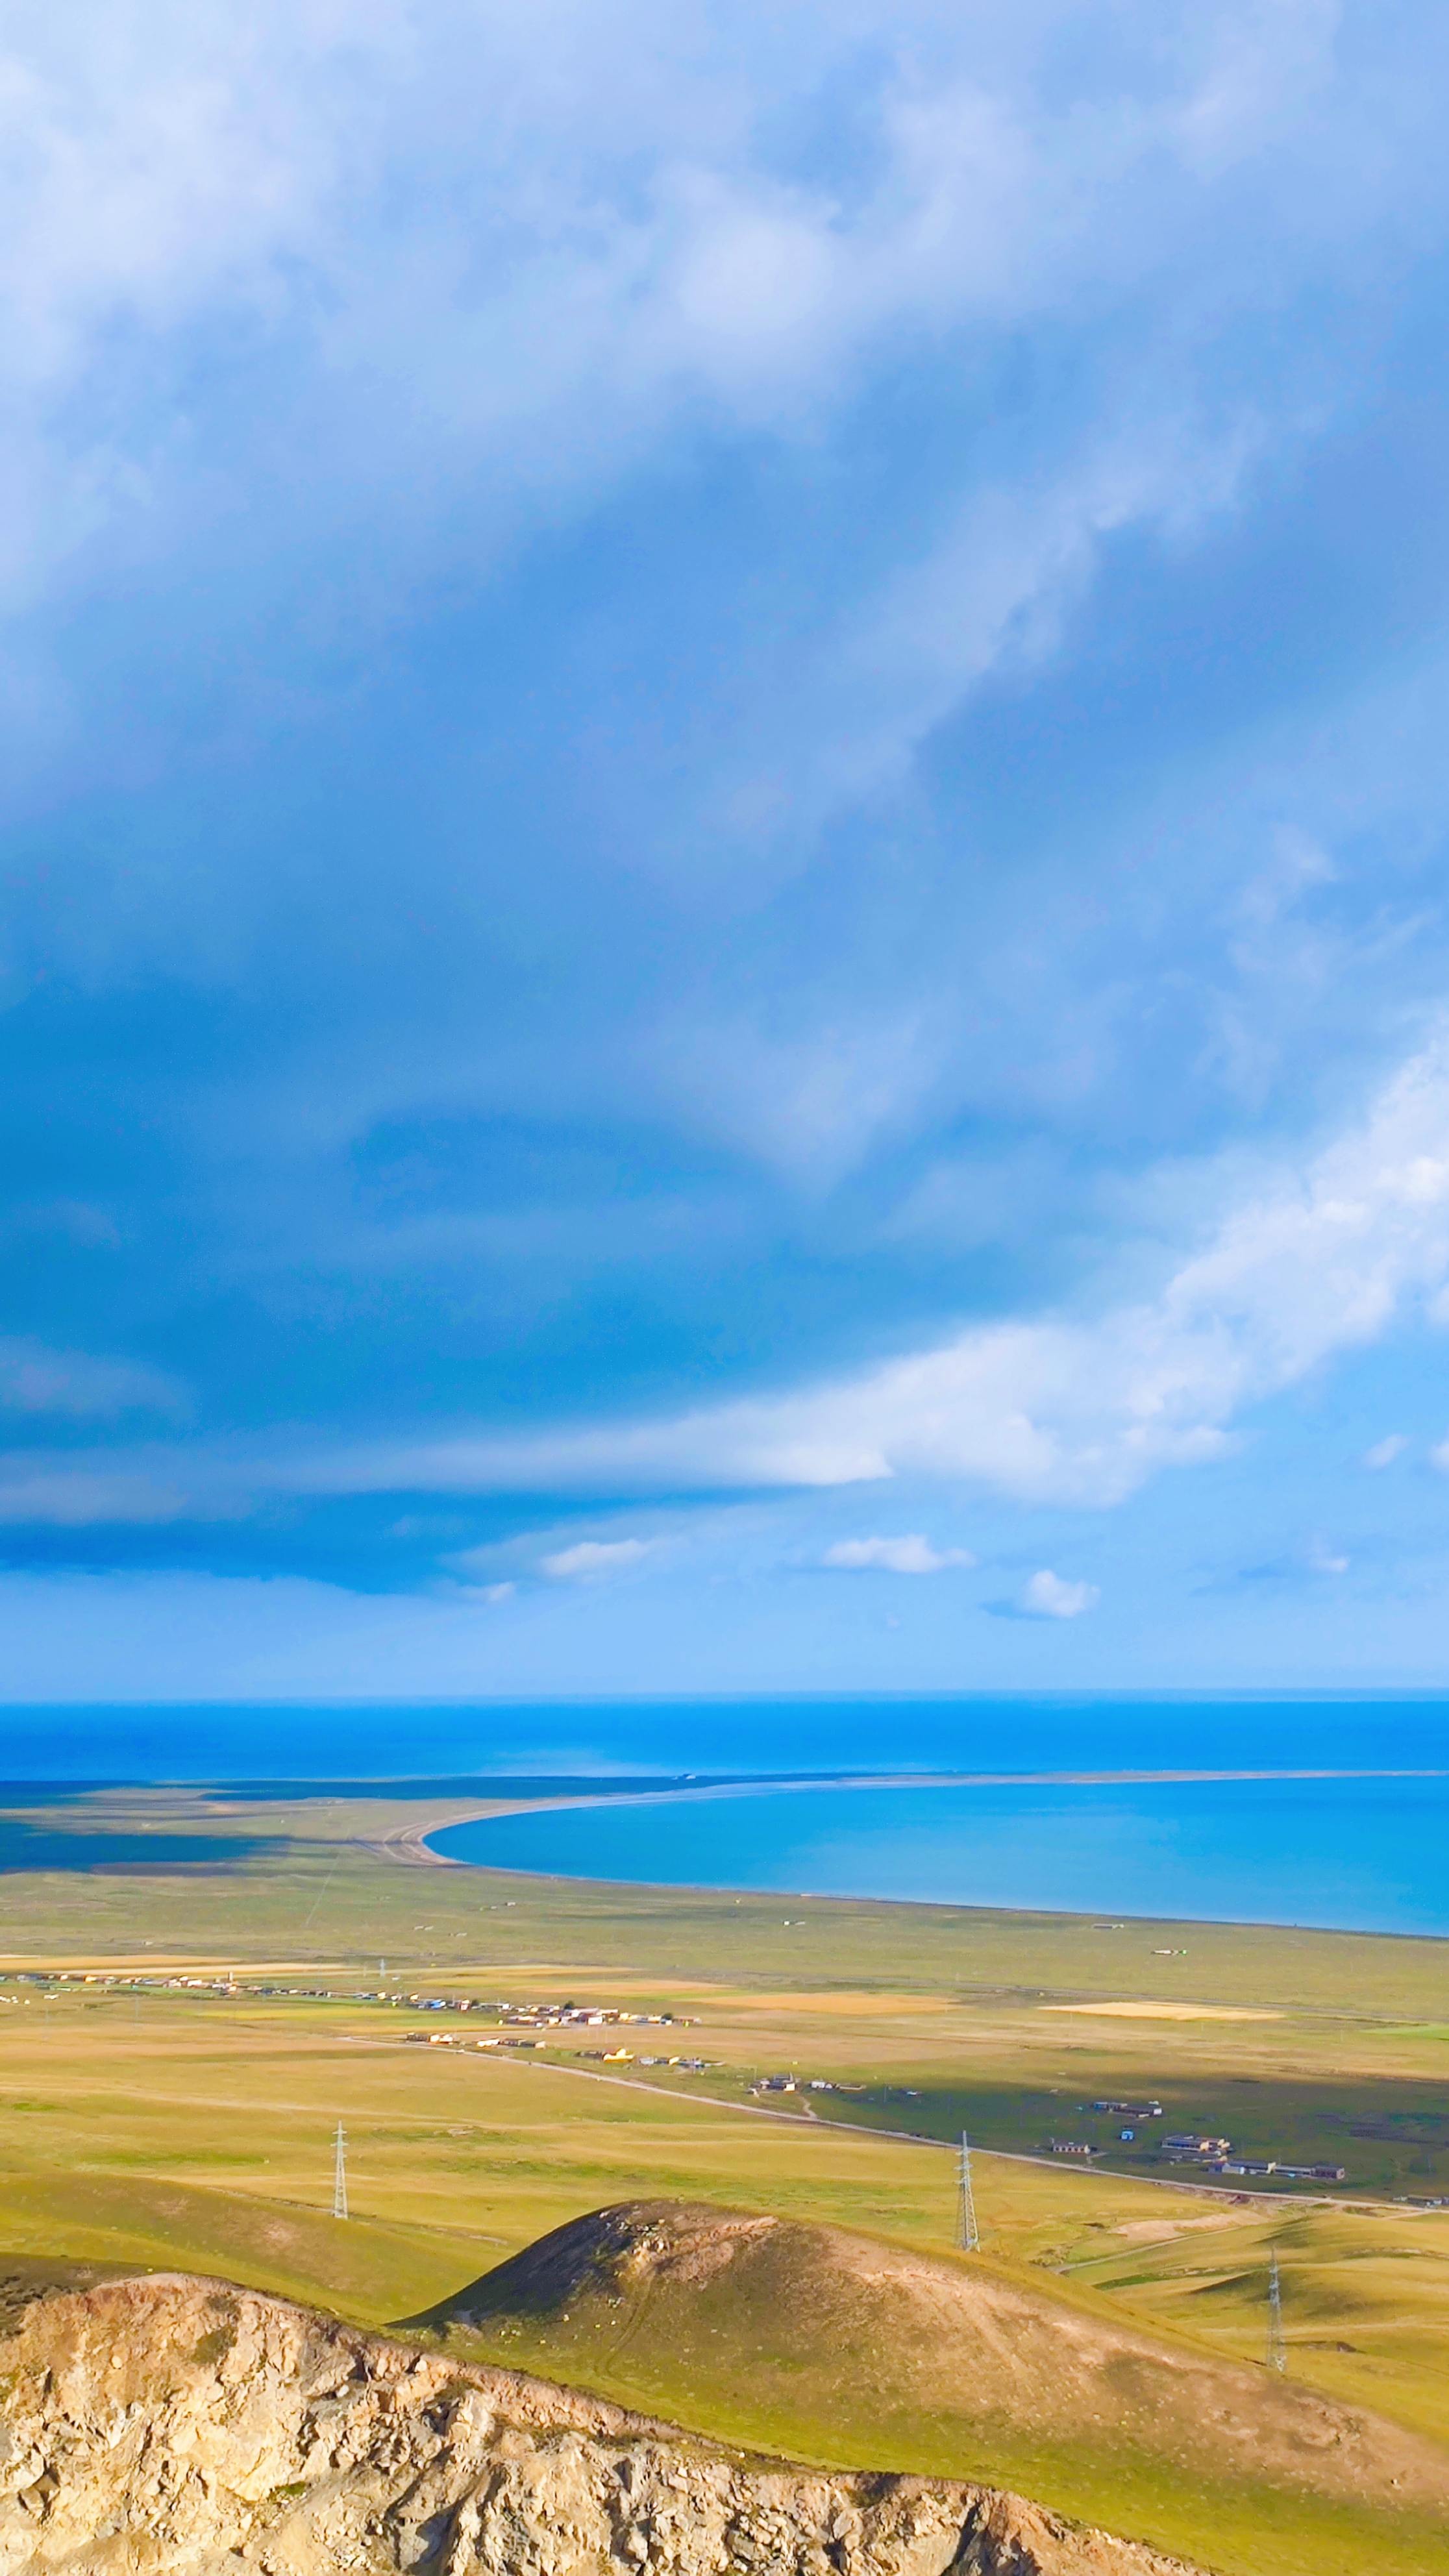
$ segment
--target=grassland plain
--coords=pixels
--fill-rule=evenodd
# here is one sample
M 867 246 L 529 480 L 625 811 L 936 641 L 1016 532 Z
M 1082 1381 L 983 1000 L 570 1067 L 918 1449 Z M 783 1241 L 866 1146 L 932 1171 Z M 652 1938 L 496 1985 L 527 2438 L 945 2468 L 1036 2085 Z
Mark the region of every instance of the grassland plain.
M 991 2263 L 1239 2361 L 1262 2355 L 1267 2254 L 1279 2250 L 1293 2375 L 1449 2442 L 1449 2218 L 1368 2195 L 1436 2189 L 1449 2091 L 1444 1945 L 1429 1941 L 976 1913 L 959 1909 L 606 1887 L 425 1866 L 399 1867 L 378 1848 L 417 1830 L 418 1807 L 352 1800 L 247 1808 L 252 1856 L 207 1866 L 8 1872 L 1 1880 L 0 2155 L 6 2252 L 216 2270 L 374 2323 L 416 2311 L 581 2210 L 639 2196 L 702 2199 L 860 2230 L 944 2254 L 954 2232 L 954 2172 L 941 2142 L 962 2122 L 998 2145 L 1042 2147 L 1050 2130 L 1085 2135 L 1084 2101 L 1142 2096 L 1272 2153 L 1330 2140 L 1356 2187 L 1337 2201 L 1209 2198 L 1140 2174 L 978 2158 L 978 2196 Z M 687 2037 L 627 2034 L 637 2062 L 604 2069 L 559 2035 L 524 2056 L 402 2044 L 410 2032 L 474 2036 L 490 2016 L 441 2017 L 360 1998 L 386 1986 L 520 2003 L 548 1995 L 691 2017 Z M 238 1837 L 230 1801 L 128 1793 L 66 1807 L 66 1830 Z M 1428 2566 L 1406 2525 L 1390 2558 L 1371 2534 L 1274 2536 L 1250 2498 L 1239 2509 L 1260 2525 L 1251 2572 Z M 859 2456 L 843 2391 L 834 2411 L 814 2394 L 788 2446 L 836 2462 Z M 74 1982 L 87 1962 L 122 1972 L 127 1961 L 154 1978 L 231 1969 L 237 1991 L 121 1990 Z M 747 2090 L 762 2072 L 788 2069 L 858 2091 L 789 2096 L 764 2118 Z M 1111 2523 L 1112 2462 L 1082 2463 L 1074 2508 Z M 353 2219 L 331 2220 L 331 2131 L 347 2122 Z M 717 2430 L 720 2395 L 676 2388 L 673 2411 Z M 684 2052 L 709 2061 L 698 2076 L 636 2058 Z M 332 1988 L 334 1998 L 256 1994 L 260 1984 Z M 72 1970 L 70 1982 L 30 1983 L 48 1965 Z

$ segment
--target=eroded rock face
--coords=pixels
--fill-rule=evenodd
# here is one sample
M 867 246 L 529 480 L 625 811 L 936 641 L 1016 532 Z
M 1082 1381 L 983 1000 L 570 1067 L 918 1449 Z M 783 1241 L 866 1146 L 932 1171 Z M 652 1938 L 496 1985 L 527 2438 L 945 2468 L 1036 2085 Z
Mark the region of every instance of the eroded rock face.
M 420 2576 L 921 2576 L 1189 2576 L 1150 2551 L 1067 2526 L 1022 2500 L 978 2488 L 885 2475 L 827 2475 L 729 2454 L 591 2398 L 500 2370 L 456 2363 L 221 2283 L 155 2275 L 36 2299 L 0 2346 L 0 2576 L 161 2574 L 319 2576 L 330 2570 L 415 2571 Z

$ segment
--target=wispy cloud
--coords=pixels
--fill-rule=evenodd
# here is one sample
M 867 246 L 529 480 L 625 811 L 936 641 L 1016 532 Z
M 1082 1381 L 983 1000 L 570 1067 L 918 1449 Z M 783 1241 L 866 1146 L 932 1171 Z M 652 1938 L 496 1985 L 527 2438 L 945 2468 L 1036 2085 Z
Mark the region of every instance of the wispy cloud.
M 914 1476 L 975 1481 L 1025 1498 L 1109 1505 L 1161 1468 L 1224 1457 L 1238 1415 L 1348 1349 L 1379 1338 L 1411 1298 L 1427 1299 L 1449 1275 L 1449 1038 L 1441 1034 L 1385 1086 L 1366 1117 L 1296 1172 L 1283 1171 L 1228 1212 L 1204 1247 L 1180 1261 L 1153 1299 L 1109 1307 L 1099 1318 L 995 1324 L 830 1385 L 648 1421 L 557 1431 L 518 1441 L 471 1437 L 294 1460 L 277 1478 L 305 1490 L 577 1490 L 839 1485 Z
M 37 1467 L 17 1473 L 0 1465 L 0 1523 L 74 1530 L 171 1524 L 184 1519 L 211 1516 L 184 1487 L 157 1482 L 143 1474 L 57 1466 Z
M 454 1585 L 445 1588 L 445 1598 L 461 1601 L 481 1609 L 497 1609 L 516 1597 L 517 1585 L 510 1580 L 481 1585 Z
M 174 1379 L 145 1365 L 93 1357 L 84 1353 L 48 1349 L 37 1342 L 14 1338 L 0 1341 L 0 1406 L 24 1414 L 87 1417 L 113 1417 L 140 1410 L 174 1414 L 185 1409 L 186 1395 Z
M 1326 150 L 1307 105 L 1332 69 L 1330 14 L 1298 11 L 1279 42 L 1247 0 L 1221 0 L 1207 48 L 1124 29 L 1131 106 L 1095 81 L 1074 89 L 1041 77 L 1056 10 L 1025 36 L 1004 7 L 975 12 L 969 28 L 932 0 L 893 11 L 798 9 L 788 32 L 746 10 L 725 40 L 701 9 L 638 8 L 622 50 L 612 28 L 577 6 L 540 21 L 443 5 L 422 18 L 389 0 L 347 12 L 257 0 L 244 29 L 207 1 L 141 18 L 113 0 L 77 48 L 36 23 L 11 33 L 3 98 L 11 130 L 0 295 L 28 404 L 17 449 L 32 470 L 47 398 L 70 398 L 70 433 L 32 493 L 38 546 L 64 555 L 114 518 L 147 519 L 195 472 L 155 415 L 154 356 L 218 313 L 308 365 L 313 427 L 325 425 L 338 482 L 391 481 L 409 448 L 508 456 L 515 488 L 579 474 L 589 443 L 612 461 L 668 412 L 703 396 L 749 425 L 790 426 L 839 391 L 878 338 L 1054 309 L 1090 279 L 1124 287 L 1141 274 L 1148 231 L 1159 259 L 1181 251 L 1217 191 L 1222 261 L 1245 260 L 1250 236 L 1228 193 L 1235 168 L 1273 142 L 1299 183 L 1257 193 L 1258 235 L 1312 236 L 1317 195 L 1298 166 Z M 847 189 L 760 147 L 759 128 L 771 111 L 781 127 L 850 74 L 872 179 Z M 74 427 L 77 387 L 104 368 L 113 393 L 88 441 Z M 139 334 L 154 355 L 134 383 L 120 353 Z M 1367 155 L 1354 174 L 1359 195 L 1373 192 Z M 345 436 L 338 406 L 368 414 Z
M 1305 1561 L 1310 1571 L 1322 1575 L 1336 1577 L 1350 1572 L 1351 1559 L 1343 1550 L 1320 1536 L 1311 1541 L 1306 1553 Z
M 651 1553 L 653 1542 L 626 1539 L 615 1541 L 582 1541 L 544 1556 L 539 1561 L 541 1571 L 553 1581 L 594 1581 L 625 1570 L 638 1563 Z
M 198 1510 L 237 1509 L 266 1492 L 305 1494 L 655 1491 L 834 1486 L 910 1477 L 972 1482 L 1029 1500 L 1110 1506 L 1161 1469 L 1226 1457 L 1242 1411 L 1346 1351 L 1379 1338 L 1413 1298 L 1428 1304 L 1449 1275 L 1449 1039 L 1438 1037 L 1387 1084 L 1365 1118 L 1305 1165 L 1255 1189 L 1168 1276 L 1155 1298 L 1106 1308 L 1097 1320 L 1049 1319 L 994 1324 L 835 1383 L 676 1415 L 508 1438 L 461 1432 L 425 1441 L 225 1453 L 151 1446 L 139 1467 L 144 1491 L 159 1477 L 189 1486 Z M 11 1347 L 10 1401 L 79 1412 L 170 1400 L 170 1388 L 147 1372 Z M 910 1533 L 835 1542 L 827 1563 L 925 1573 L 965 1558 Z M 654 1540 L 585 1540 L 544 1554 L 538 1568 L 551 1581 L 589 1580 L 640 1563 Z M 1383 1443 L 1367 1463 L 1390 1463 Z
M 895 1536 L 874 1536 L 837 1542 L 826 1549 L 821 1561 L 828 1568 L 848 1570 L 875 1569 L 906 1575 L 928 1575 L 952 1568 L 971 1568 L 977 1561 L 969 1551 L 959 1548 L 936 1549 L 922 1533 Z
M 1387 1435 L 1368 1449 L 1364 1454 L 1361 1463 L 1369 1471 L 1382 1471 L 1395 1463 L 1409 1447 L 1410 1443 L 1406 1435 L 1396 1433 Z

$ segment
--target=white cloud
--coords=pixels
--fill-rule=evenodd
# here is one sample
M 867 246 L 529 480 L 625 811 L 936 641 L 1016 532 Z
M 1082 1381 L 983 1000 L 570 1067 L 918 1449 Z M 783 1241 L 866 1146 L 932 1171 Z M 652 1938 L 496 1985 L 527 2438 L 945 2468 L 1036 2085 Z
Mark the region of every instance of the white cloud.
M 651 1552 L 653 1542 L 630 1539 L 610 1542 L 584 1541 L 545 1556 L 539 1561 L 541 1570 L 551 1579 L 564 1581 L 593 1580 L 624 1569 L 638 1562 Z
M 1386 1469 L 1396 1461 L 1410 1445 L 1407 1435 L 1397 1434 L 1388 1435 L 1372 1446 L 1364 1455 L 1361 1462 L 1364 1468 L 1375 1471 Z
M 134 1475 L 145 1489 L 184 1484 L 198 1513 L 242 1511 L 265 1492 L 447 1495 L 499 1490 L 619 1494 L 878 1484 L 904 1477 L 978 1483 L 1026 1500 L 1110 1506 L 1165 1466 L 1211 1461 L 1230 1452 L 1241 1412 L 1357 1346 L 1373 1342 L 1411 1308 L 1432 1318 L 1449 1272 L 1449 1030 L 1401 1068 L 1358 1123 L 1297 1171 L 1281 1171 L 1231 1208 L 1201 1248 L 1178 1260 L 1154 1295 L 1106 1306 L 1099 1314 L 996 1322 L 839 1380 L 660 1418 L 571 1426 L 519 1437 L 476 1432 L 360 1445 L 188 1449 L 157 1443 L 103 1461 L 108 1480 Z M 11 1400 L 96 1411 L 150 1399 L 147 1373 L 46 1356 L 59 1374 L 26 1376 L 34 1356 L 27 1345 Z M 563 1582 L 626 1569 L 657 1541 L 582 1541 L 542 1557 L 541 1571 Z M 1433 1455 L 1449 1468 L 1449 1438 Z
M 1164 1466 L 1208 1461 L 1227 1453 L 1235 1416 L 1352 1347 L 1376 1340 L 1412 1300 L 1427 1301 L 1449 1275 L 1449 1031 L 1405 1065 L 1356 1125 L 1297 1172 L 1281 1172 L 1226 1215 L 1203 1248 L 1180 1260 L 1154 1297 L 1110 1307 L 1094 1319 L 1053 1318 L 992 1324 L 838 1382 L 675 1416 L 509 1439 L 467 1436 L 293 1461 L 278 1467 L 277 1481 L 296 1490 L 679 1489 L 839 1485 L 912 1476 L 972 1480 L 1027 1499 L 1110 1505 Z
M 844 1569 L 875 1568 L 899 1574 L 916 1575 L 930 1574 L 950 1568 L 969 1568 L 977 1562 L 972 1553 L 960 1548 L 938 1550 L 920 1533 L 895 1537 L 877 1536 L 839 1542 L 827 1548 L 821 1561 L 826 1567 Z
M 1056 405 L 1051 438 L 981 442 L 962 417 L 960 471 L 906 512 L 894 544 L 818 586 L 804 627 L 787 614 L 752 621 L 781 642 L 726 674 L 733 719 L 705 725 L 664 814 L 626 817 L 630 862 L 696 881 L 712 863 L 736 895 L 758 840 L 792 868 L 821 818 L 892 771 L 987 669 L 1044 648 L 1112 533 L 1150 523 L 1170 546 L 1186 521 L 1230 503 L 1246 449 L 1299 433 L 1301 399 L 1288 363 L 1235 399 L 1212 355 L 1233 318 L 1284 309 L 1353 221 L 1410 220 L 1414 156 L 1394 149 L 1407 95 L 1389 74 L 1351 87 L 1338 68 L 1331 8 L 1229 0 L 1116 10 L 1104 79 L 1074 0 L 956 10 L 932 0 L 720 12 L 637 0 L 626 21 L 569 0 L 546 12 L 403 0 L 256 0 L 241 14 L 212 0 L 94 0 L 82 44 L 64 13 L 18 12 L 0 51 L 0 314 L 16 384 L 1 456 L 0 580 L 18 597 L 135 568 L 177 554 L 188 600 L 225 595 L 243 549 L 247 628 L 262 584 L 292 582 L 328 543 L 367 569 L 353 597 L 303 574 L 311 602 L 336 595 L 350 655 L 365 620 L 406 618 L 441 552 L 451 587 L 542 513 L 549 523 L 685 429 L 818 441 L 882 361 L 893 380 L 924 351 L 951 369 L 968 412 L 1003 350 L 1092 310 L 1113 376 Z M 940 1080 L 963 1016 L 949 995 L 930 1027 L 883 1007 L 872 1039 L 783 1015 L 793 1041 L 685 988 L 669 1026 L 633 1041 L 714 1115 L 790 1168 L 837 1169 Z M 187 904 L 166 905 L 158 862 L 45 934 L 92 957 L 204 940 Z M 17 756 L 73 774 L 87 681 L 41 658 L 15 737 Z M 212 896 L 206 942 L 229 955 L 222 918 L 255 898 L 232 883 Z M 764 774 L 779 831 L 738 824 Z M 120 756 L 96 728 L 86 759 Z
M 1032 1575 L 1024 1588 L 1020 1606 L 1028 1615 L 1063 1620 L 1073 1619 L 1093 1609 L 1101 1597 L 1097 1587 L 1085 1581 L 1074 1582 L 1063 1578 L 1050 1569 L 1041 1569 Z
M 1294 265 L 1385 201 L 1407 217 L 1395 128 L 1411 110 L 1389 80 L 1336 92 L 1333 9 L 1262 10 L 1258 0 L 1118 11 L 1111 78 L 1062 76 L 1061 43 L 1083 54 L 1072 0 L 959 12 L 932 0 L 717 13 L 639 0 L 626 21 L 574 4 L 538 12 L 392 0 L 258 0 L 243 14 L 208 0 L 97 0 L 84 25 L 23 11 L 0 49 L 0 311 L 24 401 L 11 442 L 12 560 L 62 556 L 111 519 L 155 515 L 172 484 L 197 483 L 207 392 L 183 345 L 198 320 L 228 335 L 221 399 L 246 412 L 249 356 L 292 371 L 326 413 L 329 482 L 403 491 L 502 459 L 520 490 L 599 470 L 703 400 L 755 425 L 810 425 L 874 346 L 1068 311 L 1085 284 L 1111 300 L 1212 239 L 1219 272 L 1202 320 L 1178 289 L 1160 343 L 1161 368 L 1236 299 L 1255 301 L 1273 250 Z M 791 162 L 780 138 L 846 89 L 862 136 L 855 169 L 825 177 Z M 211 505 L 234 506 L 235 445 L 227 442 Z M 1371 128 L 1350 166 L 1334 109 Z M 88 435 L 76 388 L 95 395 Z M 138 339 L 150 364 L 123 363 Z

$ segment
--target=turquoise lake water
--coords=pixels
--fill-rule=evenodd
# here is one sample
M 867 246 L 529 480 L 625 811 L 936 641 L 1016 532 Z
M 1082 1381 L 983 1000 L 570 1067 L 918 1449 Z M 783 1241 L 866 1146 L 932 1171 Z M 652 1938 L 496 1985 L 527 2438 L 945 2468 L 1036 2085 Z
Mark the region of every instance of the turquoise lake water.
M 936 1770 L 960 1772 L 1270 1768 L 1449 1771 L 1449 1702 L 1443 1694 L 1117 1695 L 1098 1693 L 502 1702 L 15 1707 L 0 1713 L 0 1807 L 23 1807 L 43 1795 L 30 1781 L 209 1780 L 226 1784 L 239 1803 L 237 1857 L 244 1855 L 246 1801 L 304 1777 L 313 1787 L 381 1781 L 418 1802 L 566 1774 L 614 1790 L 608 1806 L 469 1827 L 437 1839 L 456 1856 L 507 1867 L 620 1880 L 827 1892 L 1134 1915 L 1257 1920 L 1449 1935 L 1449 1778 L 1054 1785 L 759 1792 L 657 1805 L 620 1796 L 644 1777 Z M 43 1838 L 18 1818 L 0 1837 L 0 1868 L 124 1866 L 142 1854 L 46 1823 Z M 223 1853 L 182 1839 L 165 1848 L 147 1838 L 147 1861 L 201 1867 Z
M 1449 1936 L 1449 1779 L 1356 1779 L 804 1790 L 633 1801 L 503 1818 L 445 1829 L 430 1838 L 435 1849 L 455 1859 L 501 1868 L 598 1879 L 1098 1913 L 1104 1916 L 1250 1921 Z

